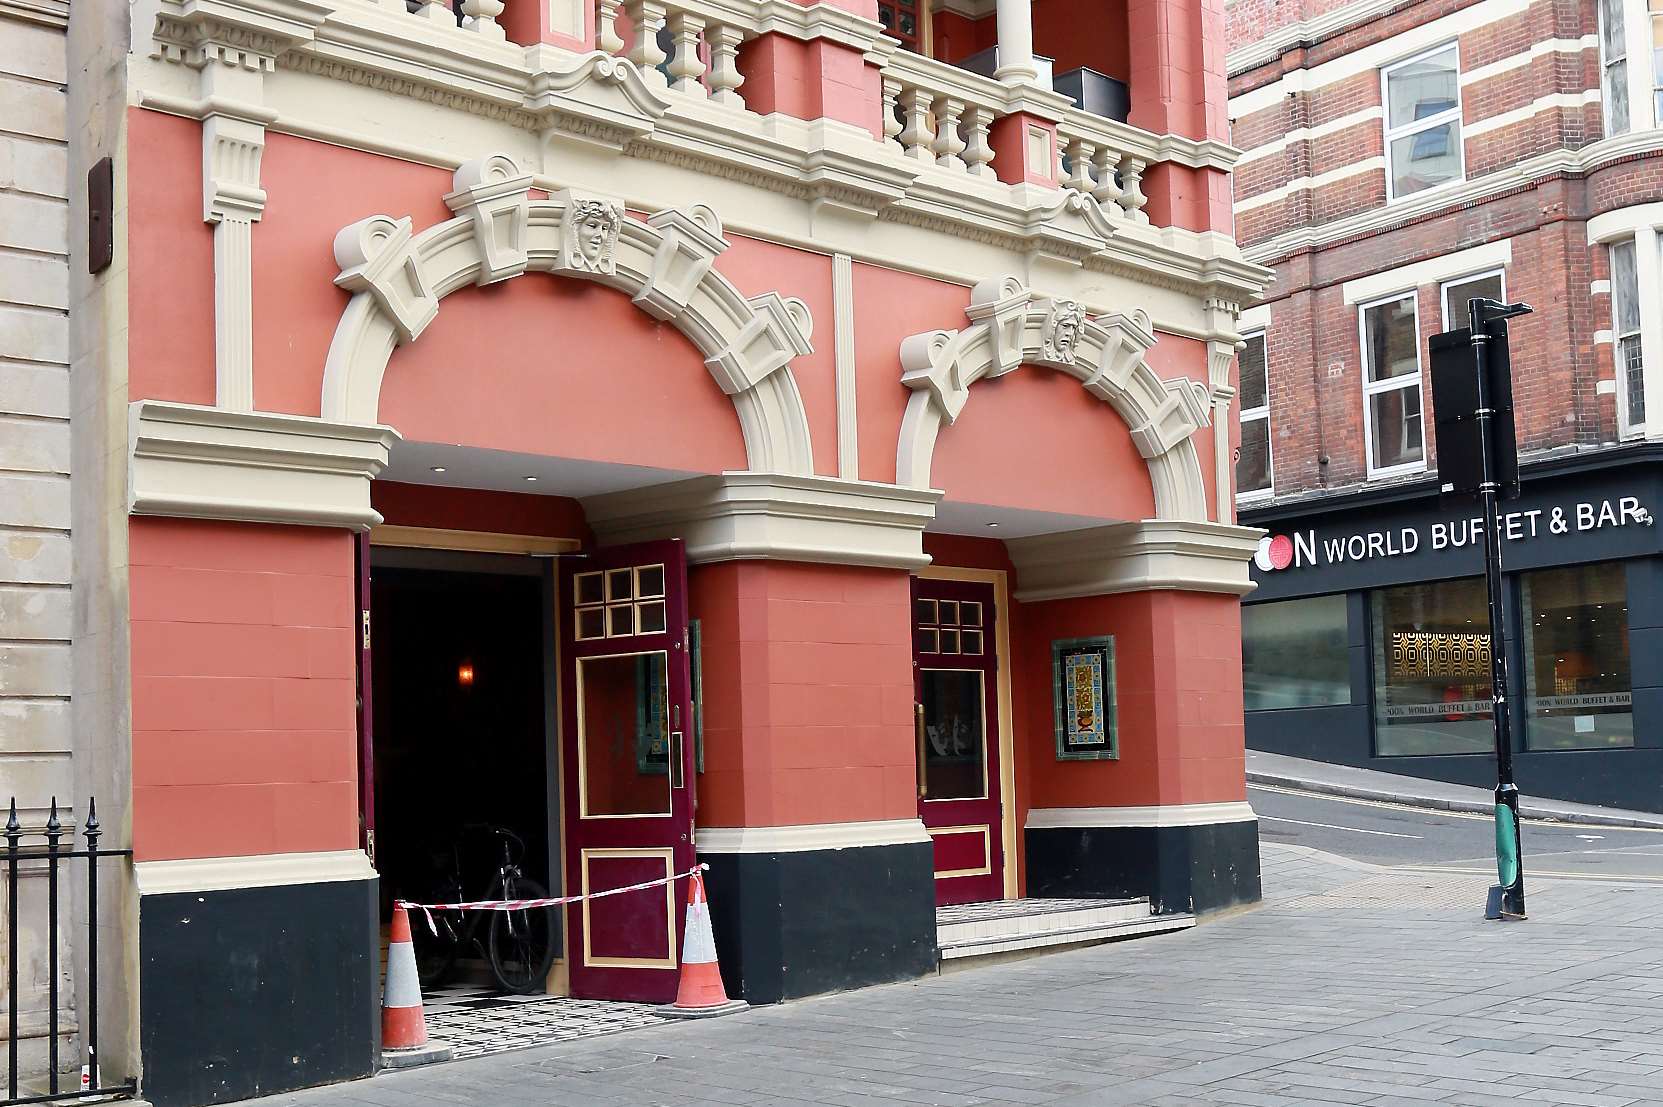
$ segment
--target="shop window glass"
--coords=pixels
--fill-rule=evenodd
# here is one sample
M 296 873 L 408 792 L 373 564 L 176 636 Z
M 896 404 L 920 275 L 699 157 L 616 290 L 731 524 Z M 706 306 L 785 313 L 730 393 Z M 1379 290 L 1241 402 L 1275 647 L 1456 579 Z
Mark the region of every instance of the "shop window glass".
M 1361 338 L 1364 374 L 1363 386 L 1369 473 L 1375 475 L 1408 471 L 1425 466 L 1421 406 L 1421 379 L 1416 300 L 1414 294 L 1361 307 Z
M 1266 348 L 1266 336 L 1262 332 L 1247 337 L 1238 358 L 1241 438 L 1236 463 L 1237 495 L 1244 497 L 1268 495 L 1272 489 L 1272 474 Z
M 1522 575 L 1522 612 L 1527 701 L 1526 748 L 1536 750 L 1599 748 L 1634 745 L 1625 572 L 1620 562 L 1533 572 Z
M 1378 756 L 1483 753 L 1494 750 L 1491 716 L 1490 646 L 1486 597 L 1483 579 L 1474 578 L 1379 589 L 1373 593 L 1373 675 L 1376 708 L 1375 751 Z
M 1243 606 L 1242 613 L 1244 704 L 1247 711 L 1342 705 L 1351 703 L 1347 634 L 1347 597 L 1341 594 Z
M 1384 76 L 1387 113 L 1385 138 L 1388 157 L 1388 187 L 1391 200 L 1462 178 L 1461 113 L 1458 90 L 1458 51 L 1453 43 L 1385 69 Z

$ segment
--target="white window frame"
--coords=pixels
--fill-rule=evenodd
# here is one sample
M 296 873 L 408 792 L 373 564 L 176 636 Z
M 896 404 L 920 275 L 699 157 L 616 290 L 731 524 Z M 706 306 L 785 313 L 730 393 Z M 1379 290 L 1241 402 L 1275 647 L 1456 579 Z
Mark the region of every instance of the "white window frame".
M 1493 276 L 1500 279 L 1502 289 L 1501 300 L 1506 303 L 1506 277 L 1504 268 L 1494 268 L 1448 278 L 1439 282 L 1439 293 L 1443 308 L 1443 326 L 1446 331 L 1461 328 L 1470 324 L 1470 318 L 1464 310 L 1457 316 L 1452 312 L 1448 297 L 1449 290 L 1454 286 L 1488 278 Z
M 1619 58 L 1610 57 L 1606 48 L 1605 0 L 1596 0 L 1596 38 L 1598 42 L 1603 135 L 1608 138 L 1633 131 L 1635 127 L 1635 105 L 1628 69 L 1632 54 L 1632 45 L 1628 40 L 1629 13 L 1627 0 L 1613 0 L 1613 5 L 1622 16 L 1623 26 L 1616 37 L 1624 45 L 1624 55 Z M 1613 128 L 1610 107 L 1613 100 L 1611 70 L 1617 64 L 1625 65 L 1623 81 L 1628 107 L 1628 118 L 1626 126 L 1620 130 Z
M 1270 483 L 1262 489 L 1237 492 L 1236 500 L 1239 505 L 1271 499 L 1274 495 L 1274 448 L 1271 440 L 1269 420 L 1270 406 L 1270 384 L 1268 338 L 1268 330 L 1262 328 L 1243 332 L 1244 343 L 1257 339 L 1264 343 L 1265 403 L 1252 409 L 1241 408 L 1238 413 L 1239 421 L 1245 425 L 1249 420 L 1263 419 L 1266 424 L 1266 465 Z
M 1362 385 L 1362 407 L 1366 470 L 1369 480 L 1425 471 L 1427 467 L 1425 423 L 1424 362 L 1420 343 L 1418 287 L 1357 303 L 1357 330 L 1359 342 L 1359 367 Z M 1414 387 L 1419 397 L 1422 445 L 1421 460 L 1378 468 L 1375 463 L 1372 407 L 1371 399 L 1380 393 Z M 1369 350 L 1366 327 L 1366 314 L 1369 309 L 1398 302 L 1404 299 L 1411 300 L 1414 321 L 1416 370 L 1413 375 L 1404 375 L 1380 381 L 1370 381 Z
M 1608 271 L 1611 288 L 1610 301 L 1611 345 L 1616 394 L 1619 438 L 1626 440 L 1645 436 L 1646 421 L 1633 421 L 1629 408 L 1628 373 L 1623 351 L 1624 339 L 1631 339 L 1640 344 L 1643 393 L 1646 355 L 1644 332 L 1644 313 L 1639 290 L 1640 245 L 1633 236 L 1618 239 L 1607 243 Z M 1615 271 L 1614 257 L 1617 251 L 1625 247 L 1633 253 L 1635 284 L 1633 291 L 1636 303 L 1636 326 L 1630 331 L 1618 331 L 1618 300 L 1623 295 Z
M 1420 196 L 1465 183 L 1464 139 L 1462 125 L 1462 104 L 1460 80 L 1461 60 L 1458 40 L 1450 40 L 1380 68 L 1381 102 L 1386 193 L 1388 204 L 1398 200 L 1393 185 L 1392 143 L 1398 139 L 1451 122 L 1455 122 L 1454 135 L 1458 173 L 1451 180 L 1406 194 L 1403 199 Z M 1389 93 L 1389 77 L 1394 71 L 1454 49 L 1455 55 L 1456 90 L 1454 107 L 1431 117 L 1412 121 L 1396 128 L 1391 127 L 1391 107 Z

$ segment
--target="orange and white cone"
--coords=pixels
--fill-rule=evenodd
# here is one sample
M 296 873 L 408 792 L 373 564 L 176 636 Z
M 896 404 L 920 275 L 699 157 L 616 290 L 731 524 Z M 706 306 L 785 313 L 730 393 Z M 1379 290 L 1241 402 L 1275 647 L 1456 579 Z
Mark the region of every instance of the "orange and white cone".
M 426 1047 L 428 1040 L 417 968 L 408 915 L 405 906 L 395 904 L 391 920 L 385 984 L 382 1011 L 382 1046 L 384 1050 L 414 1050 Z
M 703 1017 L 731 1013 L 749 1007 L 743 1000 L 729 1000 L 721 978 L 708 905 L 700 872 L 695 871 L 690 879 L 684 943 L 677 997 L 673 1005 L 659 1009 L 666 1014 L 683 1017 Z

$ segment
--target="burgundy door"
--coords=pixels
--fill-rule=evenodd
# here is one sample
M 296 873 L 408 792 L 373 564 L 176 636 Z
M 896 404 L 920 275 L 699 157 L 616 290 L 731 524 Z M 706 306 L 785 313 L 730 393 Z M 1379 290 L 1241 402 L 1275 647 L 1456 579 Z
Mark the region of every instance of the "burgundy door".
M 566 893 L 597 893 L 685 872 L 693 865 L 691 744 L 683 739 L 691 722 L 685 563 L 681 542 L 667 541 L 594 550 L 583 558 L 563 558 L 559 598 L 562 639 L 562 755 Z M 686 899 L 685 879 L 666 885 L 573 904 L 568 909 L 567 956 L 573 996 L 667 1003 L 675 997 Z
M 913 585 L 914 636 L 920 816 L 933 841 L 938 905 L 998 900 L 1004 893 L 998 749 L 994 591 L 987 583 L 915 578 Z

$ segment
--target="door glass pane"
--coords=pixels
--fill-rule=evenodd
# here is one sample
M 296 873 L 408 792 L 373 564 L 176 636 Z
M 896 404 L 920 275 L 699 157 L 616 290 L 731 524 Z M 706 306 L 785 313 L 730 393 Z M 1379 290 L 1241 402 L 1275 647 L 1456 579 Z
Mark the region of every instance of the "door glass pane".
M 923 670 L 921 676 L 925 733 L 924 747 L 926 800 L 983 798 L 986 794 L 985 754 L 986 738 L 983 674 L 977 670 Z
M 1378 756 L 1480 753 L 1493 751 L 1488 613 L 1484 581 L 1479 577 L 1374 590 L 1372 599 L 1374 609 L 1373 654 L 1376 712 L 1375 751 Z
M 665 653 L 578 658 L 578 721 L 585 816 L 670 813 L 670 791 L 668 770 L 667 669 Z

